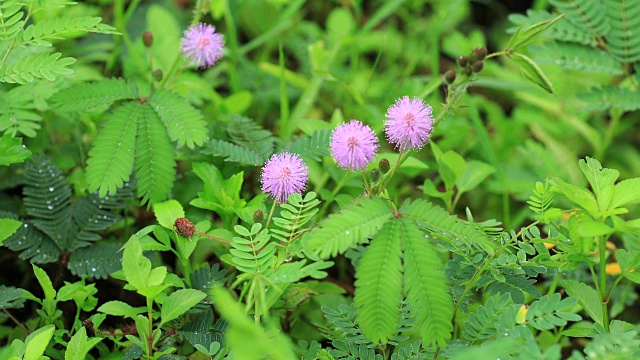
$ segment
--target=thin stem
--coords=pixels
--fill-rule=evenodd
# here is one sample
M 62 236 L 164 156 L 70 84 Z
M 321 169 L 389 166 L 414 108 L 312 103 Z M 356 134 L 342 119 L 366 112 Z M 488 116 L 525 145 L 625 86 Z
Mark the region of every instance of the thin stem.
M 227 240 L 210 235 L 206 233 L 202 232 L 198 230 L 195 230 L 195 233 L 199 235 L 216 241 L 228 244 L 232 243 L 231 242 Z
M 268 228 L 270 224 L 270 222 L 274 213 L 277 203 L 278 202 L 274 200 L 273 204 L 271 209 L 266 223 L 265 228 Z
M 608 315 L 608 307 L 606 276 L 606 244 L 608 237 L 603 236 L 598 238 L 599 244 L 599 258 L 600 262 L 599 267 L 600 287 L 599 292 L 601 299 L 603 315 L 603 323 L 606 331 L 609 332 Z
M 31 332 L 7 310 L 3 308 L 3 312 L 8 315 L 11 320 L 18 326 L 22 329 L 28 334 L 31 334 Z
M 402 150 L 399 155 L 398 159 L 394 165 L 393 169 L 385 175 L 385 181 L 379 190 L 379 193 L 382 193 L 391 180 L 391 179 L 396 172 L 400 165 L 401 164 L 408 158 L 411 151 L 403 152 Z
M 153 305 L 153 301 L 151 298 L 147 298 L 148 315 L 149 327 L 148 331 L 149 331 L 148 339 L 146 339 L 148 347 L 148 353 L 149 358 L 153 358 L 153 308 L 152 310 Z

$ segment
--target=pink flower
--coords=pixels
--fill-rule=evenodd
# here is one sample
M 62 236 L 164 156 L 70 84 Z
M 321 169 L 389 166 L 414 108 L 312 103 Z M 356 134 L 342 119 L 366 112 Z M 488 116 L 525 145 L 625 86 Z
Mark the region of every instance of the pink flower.
M 273 155 L 266 163 L 262 170 L 261 180 L 262 186 L 262 190 L 279 203 L 285 203 L 289 195 L 302 192 L 304 189 L 308 180 L 308 170 L 302 159 L 297 155 L 286 152 Z
M 195 63 L 196 67 L 206 68 L 212 66 L 216 61 L 222 57 L 222 53 L 224 46 L 223 36 L 215 32 L 215 27 L 204 23 L 200 23 L 188 28 L 184 33 L 181 43 L 181 49 L 185 56 L 190 59 Z
M 331 152 L 333 157 L 339 166 L 348 170 L 359 170 L 367 167 L 370 162 L 376 154 L 378 149 L 378 140 L 373 131 L 370 127 L 356 120 L 351 120 L 350 122 L 340 125 L 333 131 L 330 143 Z
M 420 99 L 416 98 L 410 99 L 407 95 L 397 100 L 388 110 L 386 114 L 385 129 L 389 142 L 393 144 L 403 152 L 412 149 L 419 149 L 429 141 L 433 127 L 432 108 Z

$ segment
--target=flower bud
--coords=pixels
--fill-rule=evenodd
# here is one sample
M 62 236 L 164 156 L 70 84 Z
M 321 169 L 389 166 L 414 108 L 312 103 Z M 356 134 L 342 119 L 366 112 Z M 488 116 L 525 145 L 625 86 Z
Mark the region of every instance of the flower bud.
M 484 60 L 487 54 L 487 49 L 483 47 L 481 48 L 477 48 L 472 51 L 472 57 L 477 60 Z
M 370 174 L 370 179 L 372 184 L 373 184 L 377 183 L 380 179 L 381 175 L 380 170 L 376 169 L 373 169 Z
M 153 72 L 153 77 L 155 81 L 161 81 L 163 77 L 163 73 L 161 69 L 158 69 Z
M 468 63 L 468 61 L 467 57 L 464 56 L 460 56 L 457 60 L 458 65 L 462 67 L 466 67 Z
M 456 77 L 456 73 L 454 70 L 450 70 L 446 72 L 444 77 L 447 84 L 453 84 L 455 81 Z
M 472 68 L 473 72 L 477 73 L 481 71 L 482 71 L 483 67 L 483 61 L 481 60 L 479 60 L 473 63 Z
M 191 238 L 193 234 L 194 234 L 196 229 L 194 224 L 189 220 L 185 218 L 177 218 L 174 223 L 174 226 L 179 234 L 183 236 Z
M 469 67 L 465 67 L 462 72 L 465 76 L 470 76 L 472 73 L 472 69 Z
M 144 45 L 148 48 L 150 48 L 153 44 L 154 39 L 152 33 L 148 31 L 145 31 L 142 36 L 143 41 Z
M 264 215 L 262 211 L 260 210 L 256 210 L 253 215 L 253 219 L 254 223 L 260 223 L 263 221 L 264 217 Z
M 389 159 L 384 158 L 380 160 L 379 165 L 379 169 L 382 174 L 386 174 L 390 169 L 390 164 L 388 160 Z

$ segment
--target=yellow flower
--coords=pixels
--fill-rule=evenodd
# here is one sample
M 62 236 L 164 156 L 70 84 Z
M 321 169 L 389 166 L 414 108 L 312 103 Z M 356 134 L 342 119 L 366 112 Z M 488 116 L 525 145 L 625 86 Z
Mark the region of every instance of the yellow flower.
M 528 310 L 529 305 L 522 305 L 517 312 L 516 316 L 516 320 L 517 324 L 522 324 L 526 322 L 526 317 Z
M 620 275 L 621 273 L 621 268 L 619 264 L 620 263 L 615 262 L 613 263 L 606 264 L 606 269 L 605 271 L 607 275 Z

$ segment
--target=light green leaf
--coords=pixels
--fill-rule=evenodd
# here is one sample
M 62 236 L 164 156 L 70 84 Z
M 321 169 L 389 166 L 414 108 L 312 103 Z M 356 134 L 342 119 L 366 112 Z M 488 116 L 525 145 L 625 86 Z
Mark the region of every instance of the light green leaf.
M 174 292 L 166 299 L 162 305 L 161 312 L 161 325 L 177 318 L 197 304 L 206 297 L 206 293 L 193 289 L 182 289 Z
M 613 233 L 615 230 L 603 223 L 591 220 L 587 220 L 582 222 L 578 225 L 577 230 L 580 235 L 584 237 L 594 237 L 598 236 L 607 235 Z
M 43 327 L 35 331 L 28 336 L 25 340 L 25 344 L 26 348 L 23 360 L 39 360 L 43 354 L 53 335 L 55 330 L 55 326 L 51 324 Z
M 553 85 L 535 62 L 525 55 L 518 53 L 511 53 L 510 57 L 518 66 L 519 71 L 521 72 L 522 76 L 536 84 L 541 87 L 545 90 L 550 93 L 554 93 Z
M 514 51 L 523 48 L 530 43 L 536 39 L 539 35 L 564 16 L 564 13 L 555 18 L 539 22 L 534 24 L 524 29 L 522 25 L 512 36 L 507 44 L 506 48 Z
M 167 268 L 164 266 L 159 266 L 157 267 L 152 269 L 149 276 L 147 285 L 150 286 L 155 286 L 159 285 L 163 283 L 166 277 L 167 273 Z
M 45 298 L 50 300 L 56 298 L 56 291 L 53 287 L 53 285 L 49 277 L 45 271 L 37 266 L 32 264 L 34 273 L 44 292 Z
M 173 230 L 175 221 L 178 218 L 184 218 L 185 214 L 182 205 L 178 201 L 174 200 L 169 200 L 164 202 L 155 204 L 153 205 L 153 209 L 157 220 L 160 225 L 168 229 Z
M 18 163 L 22 162 L 31 155 L 31 152 L 22 145 L 22 138 L 13 138 L 11 134 L 5 133 L 0 140 L 0 166 L 7 166 L 14 163 Z M 1 225 L 0 229 L 2 229 Z
M 552 180 L 557 189 L 568 199 L 577 205 L 581 207 L 587 211 L 591 214 L 597 214 L 597 203 L 592 193 L 584 189 L 571 184 L 569 184 L 560 179 L 556 177 L 553 177 Z
M 13 219 L 6 218 L 2 218 L 0 221 L 0 247 L 4 241 L 11 236 L 19 229 L 22 224 L 21 222 Z
M 85 327 L 81 327 L 79 331 L 72 337 L 67 346 L 67 349 L 65 353 L 65 360 L 84 360 L 88 352 L 98 343 L 103 340 L 100 338 L 95 338 L 88 340 Z
M 577 298 L 581 306 L 594 321 L 603 326 L 603 313 L 602 304 L 599 296 L 596 290 L 583 283 L 580 283 L 574 280 L 566 280 L 561 283 L 569 295 L 569 296 Z
M 495 172 L 495 168 L 492 166 L 483 162 L 472 160 L 468 162 L 464 172 L 461 178 L 459 178 L 456 184 L 459 192 L 463 193 L 471 190 L 478 186 L 483 181 L 490 175 Z
M 612 169 L 602 168 L 600 162 L 593 158 L 587 157 L 585 162 L 582 158 L 579 162 L 580 168 L 590 184 L 596 197 L 599 207 L 599 211 L 608 211 L 614 188 L 614 184 L 619 176 L 619 171 Z
M 130 318 L 135 319 L 136 315 L 144 313 L 146 310 L 146 308 L 142 307 L 135 308 L 123 302 L 119 301 L 109 301 L 98 308 L 98 311 L 109 315 L 116 316 L 121 316 Z
M 631 281 L 636 283 L 640 283 L 640 252 L 634 251 L 628 251 L 621 249 L 616 252 L 616 258 L 620 266 L 621 271 L 623 276 Z
M 437 159 L 439 166 L 439 173 L 447 189 L 451 189 L 456 182 L 461 178 L 465 171 L 467 165 L 463 157 L 457 153 L 451 150 L 449 150 Z
M 634 178 L 632 179 L 624 180 L 620 182 L 614 186 L 613 192 L 609 206 L 609 208 L 613 209 L 619 207 L 629 204 L 636 203 L 640 201 L 640 178 Z
M 134 234 L 125 245 L 122 263 L 123 271 L 126 281 L 136 290 L 141 289 L 147 286 L 150 272 L 151 272 L 151 261 L 145 257 L 142 252 L 142 248 L 139 239 Z

